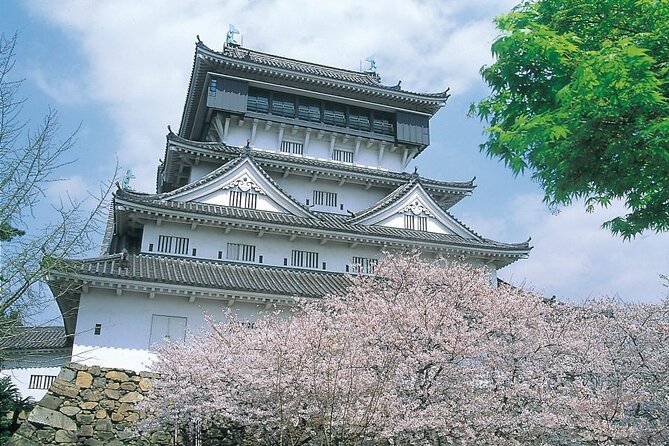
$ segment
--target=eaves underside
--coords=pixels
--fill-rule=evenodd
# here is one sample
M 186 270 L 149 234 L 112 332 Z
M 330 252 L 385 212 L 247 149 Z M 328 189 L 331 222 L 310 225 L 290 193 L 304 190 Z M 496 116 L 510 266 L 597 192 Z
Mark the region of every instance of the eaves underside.
M 251 149 L 249 152 L 260 166 L 276 168 L 315 173 L 337 179 L 346 178 L 356 179 L 362 183 L 370 182 L 395 186 L 403 185 L 412 178 L 411 174 L 404 172 L 395 172 L 321 160 L 288 155 L 255 149 Z M 168 142 L 165 167 L 172 176 L 178 167 L 178 162 L 172 159 L 172 152 L 186 153 L 196 157 L 218 161 L 225 161 L 241 155 L 246 149 L 235 147 L 231 147 L 221 143 L 201 143 L 193 141 L 178 141 L 174 138 Z M 475 187 L 472 181 L 455 182 L 443 181 L 420 177 L 422 184 L 430 191 L 464 196 L 470 195 Z

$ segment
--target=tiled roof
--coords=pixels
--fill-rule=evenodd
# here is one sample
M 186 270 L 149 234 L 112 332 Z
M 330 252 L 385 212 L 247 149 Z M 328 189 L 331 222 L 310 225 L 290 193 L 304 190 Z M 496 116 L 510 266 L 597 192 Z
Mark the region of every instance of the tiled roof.
M 214 51 L 200 42 L 198 46 L 212 54 L 220 57 L 233 59 L 243 62 L 252 63 L 270 68 L 291 71 L 298 73 L 330 79 L 337 81 L 357 84 L 365 86 L 384 89 L 391 93 L 405 93 L 410 95 L 422 97 L 429 100 L 446 100 L 448 96 L 448 90 L 435 93 L 418 93 L 402 90 L 399 85 L 391 86 L 382 85 L 378 75 L 323 65 L 269 54 L 237 46 L 225 46 L 223 52 Z
M 355 214 L 351 221 L 357 222 L 370 215 L 388 207 L 402 198 L 410 191 L 411 191 L 418 181 L 418 177 L 413 177 L 404 185 L 396 189 L 374 205 Z
M 315 218 L 300 217 L 290 214 L 224 206 L 195 202 L 162 201 L 124 191 L 117 191 L 116 198 L 130 204 L 146 205 L 158 211 L 163 210 L 167 212 L 173 211 L 190 213 L 217 218 L 241 220 L 245 221 L 287 226 L 298 230 L 302 228 L 336 232 L 361 236 L 380 237 L 419 242 L 434 243 L 473 249 L 488 249 L 506 251 L 513 253 L 529 250 L 529 243 L 514 244 L 498 242 L 486 239 L 467 239 L 460 236 L 406 229 L 394 228 L 375 225 L 361 225 L 349 222 L 350 217 L 342 215 L 313 212 Z
M 269 162 L 279 162 L 303 167 L 322 169 L 329 169 L 348 173 L 381 178 L 403 182 L 409 182 L 415 175 L 405 172 L 395 172 L 334 162 L 254 149 L 249 152 L 260 165 Z M 177 144 L 187 149 L 193 148 L 207 151 L 214 155 L 240 156 L 248 150 L 244 148 L 229 146 L 224 143 L 216 142 L 200 142 L 188 140 L 170 132 L 167 137 L 168 141 L 168 146 Z M 421 183 L 426 187 L 430 188 L 449 189 L 454 193 L 469 194 L 475 187 L 472 181 L 457 182 L 453 181 L 443 181 L 420 177 Z M 170 158 L 169 149 L 165 158 Z M 172 162 L 175 169 L 177 163 Z
M 46 349 L 58 349 L 67 347 L 67 339 L 64 327 L 55 327 L 51 326 L 43 327 L 25 327 L 21 326 L 13 328 L 11 332 L 0 339 L 0 350 Z
M 240 156 L 219 167 L 203 177 L 193 182 L 171 191 L 157 194 L 148 194 L 124 191 L 131 195 L 139 197 L 142 199 L 163 200 L 184 192 L 194 189 L 215 179 L 220 177 L 240 164 L 248 158 L 251 161 L 266 180 L 296 206 L 303 210 L 306 214 L 312 214 L 311 210 L 282 189 L 271 176 L 268 175 L 263 169 L 258 167 L 254 159 L 250 154 L 248 150 L 243 151 Z
M 85 275 L 183 285 L 202 288 L 213 288 L 222 290 L 250 292 L 278 296 L 313 297 L 322 297 L 328 294 L 342 293 L 351 283 L 351 278 L 345 274 L 294 269 L 220 261 L 183 258 L 153 255 L 130 255 L 124 262 L 121 255 L 117 254 L 91 259 L 69 261 L 75 268 L 67 268 L 67 274 Z

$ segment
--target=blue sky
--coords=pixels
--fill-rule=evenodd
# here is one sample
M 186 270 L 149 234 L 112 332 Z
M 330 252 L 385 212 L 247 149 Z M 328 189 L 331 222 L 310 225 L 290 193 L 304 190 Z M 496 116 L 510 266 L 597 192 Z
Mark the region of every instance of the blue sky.
M 196 34 L 211 48 L 221 49 L 229 23 L 241 30 L 245 46 L 280 55 L 353 69 L 373 53 L 383 82 L 393 85 L 400 79 L 405 90 L 432 92 L 450 88 L 452 97 L 431 122 L 431 145 L 409 168 L 417 165 L 420 175 L 445 180 L 468 180 L 476 176 L 477 189 L 451 211 L 481 235 L 501 241 L 517 242 L 532 237 L 533 250 L 528 260 L 517 262 L 499 273 L 502 278 L 563 299 L 576 300 L 607 294 L 631 301 L 659 301 L 667 292 L 658 275 L 669 273 L 669 234 L 644 234 L 626 243 L 600 228 L 600 223 L 624 210 L 620 203 L 588 215 L 579 202 L 552 215 L 542 203 L 542 193 L 528 176 L 514 177 L 503 165 L 478 151 L 484 125 L 467 115 L 470 103 L 487 95 L 478 73 L 479 66 L 491 62 L 490 44 L 496 35 L 492 19 L 512 7 L 514 2 L 489 0 L 453 1 L 410 1 L 406 0 L 318 2 L 303 0 L 279 1 L 138 1 L 91 2 L 63 1 L 0 2 L 0 31 L 7 34 L 19 33 L 15 76 L 25 79 L 22 92 L 28 99 L 24 111 L 34 125 L 49 105 L 60 112 L 63 135 L 81 126 L 74 155 L 78 161 L 62 173 L 64 180 L 51 185 L 47 199 L 55 200 L 65 192 L 81 197 L 111 175 L 117 160 L 123 171 L 131 168 L 137 178 L 131 184 L 138 190 L 152 192 L 155 186 L 155 168 L 163 154 L 167 124 L 178 128 L 192 62 Z

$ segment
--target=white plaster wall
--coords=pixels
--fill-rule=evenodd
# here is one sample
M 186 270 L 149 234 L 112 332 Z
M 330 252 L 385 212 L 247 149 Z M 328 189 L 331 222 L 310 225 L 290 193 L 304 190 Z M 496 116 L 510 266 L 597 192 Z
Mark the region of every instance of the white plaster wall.
M 358 212 L 375 204 L 389 194 L 392 190 L 373 187 L 368 190 L 364 190 L 364 185 L 346 183 L 339 187 L 338 182 L 322 179 L 317 180 L 312 183 L 308 177 L 300 176 L 289 176 L 285 178 L 278 174 L 273 174 L 272 177 L 281 188 L 302 204 L 306 204 L 306 198 L 313 205 L 313 191 L 316 190 L 337 193 L 338 204 L 343 204 L 343 211 L 339 205 L 336 208 L 324 206 L 312 206 L 312 210 L 348 215 L 348 209 L 352 212 Z
M 353 256 L 376 258 L 381 254 L 379 249 L 371 246 L 359 245 L 351 249 L 349 244 L 330 241 L 323 245 L 314 239 L 298 238 L 291 242 L 287 237 L 266 234 L 259 238 L 257 232 L 234 230 L 226 235 L 223 228 L 199 226 L 193 231 L 189 225 L 173 223 L 163 223 L 159 226 L 148 222 L 144 227 L 142 245 L 142 252 L 148 253 L 149 244 L 153 242 L 154 248 L 153 253 L 157 254 L 158 240 L 158 235 L 169 235 L 189 238 L 189 253 L 183 257 L 191 257 L 192 249 L 197 248 L 197 258 L 218 259 L 218 252 L 222 250 L 222 259 L 226 259 L 227 243 L 236 243 L 256 245 L 256 263 L 260 262 L 258 257 L 263 256 L 263 264 L 274 266 L 283 266 L 286 257 L 290 266 L 291 250 L 297 250 L 314 251 L 319 253 L 319 269 L 322 269 L 322 263 L 326 261 L 326 271 L 346 272 L 346 266 L 350 264 Z
M 40 367 L 18 368 L 8 368 L 1 371 L 0 374 L 10 377 L 13 383 L 18 389 L 20 393 L 23 397 L 31 397 L 37 401 L 39 401 L 46 393 L 48 389 L 29 389 L 30 379 L 32 375 L 40 375 L 57 376 L 60 371 L 60 366 L 56 366 L 54 367 Z
M 354 160 L 354 165 L 393 171 L 402 171 L 402 150 L 392 150 L 392 144 L 386 143 L 383 156 L 379 163 L 379 152 L 380 142 L 377 141 L 368 146 L 366 140 L 362 140 L 357 156 Z M 325 133 L 319 137 L 319 130 L 312 130 L 303 157 L 331 161 L 331 137 L 329 133 Z M 252 148 L 274 152 L 279 152 L 279 139 L 280 125 L 275 123 L 266 131 L 264 123 L 259 123 L 257 127 L 255 137 L 252 142 Z M 226 144 L 234 146 L 245 146 L 252 135 L 252 120 L 245 120 L 241 127 L 235 122 L 230 123 Z M 282 140 L 301 143 L 305 143 L 306 130 L 301 128 L 293 132 L 293 126 L 286 125 L 283 131 Z M 341 133 L 336 137 L 335 148 L 351 151 L 355 151 L 356 137 L 344 138 L 345 129 L 341 129 Z
M 396 213 L 378 223 L 379 225 L 388 227 L 399 228 L 404 229 L 404 213 Z M 433 217 L 427 215 L 427 231 L 429 232 L 445 234 L 453 234 L 453 231 L 449 230 Z
M 187 331 L 195 333 L 206 327 L 204 315 L 209 313 L 216 320 L 225 321 L 222 311 L 226 306 L 226 302 L 210 299 L 197 299 L 190 304 L 187 297 L 181 297 L 157 295 L 154 299 L 150 299 L 147 293 L 124 292 L 120 297 L 110 290 L 93 289 L 88 293 L 82 294 L 80 303 L 73 349 L 73 361 L 91 365 L 125 368 L 135 370 L 149 370 L 154 356 L 149 347 L 152 315 L 187 317 Z M 240 320 L 255 321 L 265 306 L 245 303 L 236 303 L 231 308 Z M 94 334 L 95 324 L 101 324 L 100 336 Z
M 190 183 L 198 180 L 215 170 L 217 168 L 221 166 L 221 164 L 202 162 L 197 165 L 191 166 Z

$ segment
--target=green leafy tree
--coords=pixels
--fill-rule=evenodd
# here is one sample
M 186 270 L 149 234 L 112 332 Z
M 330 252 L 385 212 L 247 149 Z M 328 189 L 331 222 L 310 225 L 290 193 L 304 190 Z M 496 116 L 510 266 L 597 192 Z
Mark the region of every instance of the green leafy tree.
M 11 381 L 9 377 L 2 377 L 0 380 L 0 445 L 5 444 L 11 435 L 19 426 L 18 420 L 21 412 L 31 410 L 35 403 L 33 399 L 29 397 L 23 398 L 18 389 Z
M 480 147 L 492 157 L 499 158 L 516 174 L 529 170 L 545 192 L 545 200 L 553 209 L 582 198 L 590 212 L 598 205 L 607 206 L 615 199 L 625 200 L 627 212 L 603 224 L 614 233 L 629 239 L 645 230 L 669 231 L 669 78 L 669 2 L 665 0 L 539 0 L 524 2 L 496 20 L 500 35 L 491 46 L 496 62 L 481 69 L 482 77 L 491 89 L 491 95 L 471 107 L 473 113 L 489 124 L 485 131 L 487 139 Z

